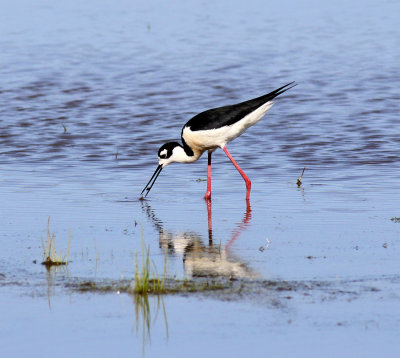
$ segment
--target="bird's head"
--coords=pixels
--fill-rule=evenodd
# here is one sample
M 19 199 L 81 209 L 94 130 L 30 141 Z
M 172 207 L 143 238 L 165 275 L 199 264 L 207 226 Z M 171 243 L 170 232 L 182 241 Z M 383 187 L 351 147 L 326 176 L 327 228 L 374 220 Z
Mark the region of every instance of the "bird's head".
M 171 163 L 180 161 L 179 159 L 180 155 L 183 150 L 182 146 L 179 143 L 175 142 L 169 142 L 164 144 L 159 148 L 158 153 L 158 159 L 159 163 L 162 167 L 163 168 L 165 167 Z
M 150 180 L 142 191 L 141 194 L 142 198 L 147 196 L 155 182 L 160 173 L 161 173 L 162 169 L 171 163 L 176 162 L 182 162 L 184 157 L 185 157 L 184 150 L 180 144 L 176 142 L 168 142 L 161 146 L 158 151 L 158 160 L 159 164 L 153 175 Z

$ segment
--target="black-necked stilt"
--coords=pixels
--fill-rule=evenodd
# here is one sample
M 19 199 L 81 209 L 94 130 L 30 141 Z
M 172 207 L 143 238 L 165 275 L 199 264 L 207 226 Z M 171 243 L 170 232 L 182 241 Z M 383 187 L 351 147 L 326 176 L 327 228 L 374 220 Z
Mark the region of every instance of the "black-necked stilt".
M 182 145 L 176 142 L 170 142 L 161 146 L 158 152 L 158 158 L 159 164 L 153 175 L 141 193 L 141 196 L 146 190 L 145 197 L 149 193 L 162 169 L 173 162 L 188 163 L 194 162 L 200 158 L 204 151 L 208 150 L 208 168 L 207 191 L 205 195 L 206 200 L 211 200 L 211 154 L 216 148 L 222 148 L 245 181 L 247 190 L 245 199 L 249 199 L 251 187 L 251 182 L 227 150 L 226 145 L 239 136 L 248 128 L 258 122 L 273 105 L 272 100 L 279 95 L 295 86 L 294 81 L 265 95 L 237 104 L 211 109 L 203 112 L 190 119 L 184 126 L 181 133 Z

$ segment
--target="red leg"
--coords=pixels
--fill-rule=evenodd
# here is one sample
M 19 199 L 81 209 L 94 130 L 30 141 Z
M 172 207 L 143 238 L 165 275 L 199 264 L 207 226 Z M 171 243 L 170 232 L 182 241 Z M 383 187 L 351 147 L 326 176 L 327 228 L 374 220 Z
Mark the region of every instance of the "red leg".
M 209 246 L 212 246 L 213 242 L 212 231 L 212 202 L 211 200 L 207 200 L 206 202 L 208 215 L 208 232 L 209 242 Z
M 211 200 L 211 156 L 212 152 L 210 151 L 208 151 L 208 168 L 207 185 L 207 191 L 204 198 L 206 200 Z
M 251 218 L 251 210 L 250 201 L 246 199 L 246 212 L 244 217 L 242 221 L 242 223 L 238 224 L 236 229 L 232 231 L 232 237 L 226 245 L 226 251 L 228 252 L 233 244 L 245 229 L 249 226 Z
M 245 181 L 246 185 L 247 192 L 246 193 L 246 200 L 249 200 L 251 187 L 251 182 L 249 179 L 230 154 L 226 148 L 225 146 L 224 148 L 222 148 L 235 167 L 239 172 Z

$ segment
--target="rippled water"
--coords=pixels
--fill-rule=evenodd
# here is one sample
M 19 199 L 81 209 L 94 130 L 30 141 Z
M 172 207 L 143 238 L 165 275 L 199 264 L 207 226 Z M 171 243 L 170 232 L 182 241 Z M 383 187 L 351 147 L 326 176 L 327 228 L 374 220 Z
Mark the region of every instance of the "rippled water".
M 399 38 L 396 33 L 395 3 L 388 2 L 385 6 L 369 4 L 362 8 L 357 4 L 337 3 L 313 9 L 300 4 L 287 9 L 275 2 L 264 11 L 261 3 L 242 7 L 238 4 L 230 10 L 222 3 L 197 7 L 181 4 L 150 4 L 122 2 L 116 7 L 110 5 L 76 4 L 54 6 L 44 1 L 42 5 L 26 3 L 24 9 L 9 8 L 2 21 L 1 119 L 1 162 L 36 165 L 42 163 L 63 166 L 80 166 L 82 162 L 96 164 L 96 169 L 113 169 L 117 166 L 113 159 L 118 151 L 118 163 L 135 168 L 141 168 L 153 164 L 156 150 L 162 141 L 179 138 L 181 126 L 193 115 L 208 108 L 238 102 L 267 92 L 291 80 L 297 81 L 299 86 L 280 99 L 267 118 L 233 145 L 241 160 L 251 162 L 250 169 L 266 168 L 265 173 L 283 173 L 304 166 L 331 171 L 355 170 L 368 164 L 375 173 L 380 171 L 376 166 L 398 170 L 397 152 L 399 147 L 398 126 L 399 77 L 398 60 Z M 29 10 L 37 15 L 29 18 L 19 16 Z
M 233 276 L 249 279 L 306 280 L 329 280 L 346 277 L 342 289 L 350 289 L 354 279 L 379 289 L 385 308 L 378 309 L 379 297 L 364 295 L 364 288 L 324 306 L 327 296 L 317 290 L 317 298 L 311 303 L 300 295 L 288 307 L 283 296 L 276 297 L 282 306 L 237 302 L 226 306 L 217 299 L 184 301 L 181 297 L 166 299 L 170 340 L 164 348 L 177 357 L 181 338 L 199 349 L 199 355 L 210 354 L 210 348 L 199 347 L 197 338 L 209 341 L 218 353 L 220 341 L 233 352 L 246 353 L 249 345 L 241 345 L 219 332 L 235 335 L 247 330 L 247 342 L 259 341 L 271 335 L 271 352 L 292 354 L 302 347 L 298 332 L 307 332 L 304 342 L 312 342 L 323 331 L 328 343 L 342 339 L 354 352 L 378 356 L 393 353 L 394 334 L 400 323 L 392 314 L 398 307 L 398 262 L 400 225 L 389 219 L 397 216 L 400 181 L 400 67 L 399 3 L 395 1 L 335 1 L 324 4 L 316 1 L 192 2 L 95 1 L 58 3 L 43 1 L 2 2 L 0 14 L 0 218 L 2 250 L 0 267 L 1 299 L 7 313 L 26 305 L 26 295 L 37 295 L 39 302 L 29 299 L 26 307 L 40 305 L 42 296 L 51 296 L 61 320 L 63 310 L 72 311 L 71 318 L 83 313 L 65 303 L 65 294 L 45 293 L 49 281 L 40 265 L 31 264 L 41 256 L 40 237 L 44 235 L 48 215 L 61 245 L 69 226 L 72 230 L 72 261 L 68 275 L 59 274 L 60 285 L 71 277 L 113 279 L 132 275 L 134 254 L 140 247 L 141 230 L 156 263 L 162 266 L 164 249 L 168 248 L 171 273 L 180 276 Z M 212 212 L 203 201 L 207 162 L 205 157 L 191 165 L 173 164 L 163 171 L 145 204 L 136 200 L 156 166 L 156 152 L 163 142 L 179 140 L 181 128 L 193 115 L 210 108 L 235 103 L 263 94 L 294 80 L 299 84 L 279 98 L 263 120 L 227 147 L 253 182 L 251 207 L 246 207 L 244 184 L 221 150 L 214 154 Z M 124 329 L 118 329 L 120 310 L 114 300 L 91 297 L 103 313 L 101 323 L 110 324 L 124 337 L 114 340 L 123 353 L 132 342 L 139 345 L 140 339 L 128 334 L 130 323 L 123 321 Z M 19 331 L 26 340 L 25 315 L 7 315 L 8 322 L 15 321 L 15 328 L 0 331 L 7 340 Z M 219 307 L 220 313 L 208 324 L 199 312 L 183 323 L 178 306 L 188 314 L 199 304 L 204 312 Z M 60 328 L 43 306 L 38 316 L 29 311 L 29 319 Z M 345 340 L 352 335 L 358 343 L 368 341 L 366 351 Z M 165 335 L 163 325 L 157 323 L 155 336 L 158 343 Z M 95 313 L 89 314 L 88 328 L 100 325 Z M 292 350 L 279 348 L 288 338 L 297 343 Z M 307 167 L 300 189 L 295 185 L 303 167 Z M 105 333 L 93 331 L 87 338 L 94 342 Z M 216 340 L 208 330 L 210 324 L 219 328 Z M 185 335 L 184 328 L 193 325 L 199 329 L 190 328 L 191 338 Z M 311 351 L 327 355 L 322 345 Z M 335 352 L 346 357 L 346 350 L 337 347 Z M 366 326 L 375 327 L 370 334 L 363 332 Z M 9 355 L 18 352 L 9 347 L 4 351 Z M 386 349 L 380 350 L 379 340 L 386 342 Z M 76 356 L 77 351 L 70 347 L 64 349 Z M 353 299 L 363 304 L 345 304 Z M 78 303 L 87 298 L 73 296 Z M 18 296 L 14 307 L 8 302 Z M 159 353 L 156 343 L 149 348 Z M 262 315 L 265 325 L 257 320 Z

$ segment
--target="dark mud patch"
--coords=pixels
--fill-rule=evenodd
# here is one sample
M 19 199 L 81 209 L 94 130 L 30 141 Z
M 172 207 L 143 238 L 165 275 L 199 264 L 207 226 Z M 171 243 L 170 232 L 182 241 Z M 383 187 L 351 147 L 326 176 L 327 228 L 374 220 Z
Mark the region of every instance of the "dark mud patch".
M 225 291 L 231 289 L 231 285 L 228 281 L 220 280 L 188 280 L 166 279 L 164 285 L 163 291 L 160 293 L 154 293 L 152 288 L 153 284 L 157 284 L 157 280 L 150 279 L 149 284 L 149 290 L 147 294 L 152 295 L 163 294 L 161 295 L 178 294 L 184 294 L 219 291 Z M 130 280 L 88 280 L 82 281 L 78 280 L 75 282 L 70 282 L 66 284 L 66 288 L 72 289 L 74 291 L 82 293 L 104 293 L 102 294 L 111 293 L 124 293 L 133 294 L 135 293 L 134 286 L 134 281 Z
M 303 281 L 255 280 L 206 279 L 206 278 L 190 280 L 166 279 L 164 291 L 161 295 L 178 295 L 185 296 L 198 295 L 223 300 L 244 300 L 248 299 L 258 301 L 266 300 L 275 304 L 295 299 L 311 303 L 339 300 L 351 301 L 370 294 L 383 295 L 395 283 L 400 284 L 400 277 L 388 276 L 379 278 L 375 277 L 360 279 L 349 279 L 326 281 L 313 280 Z M 81 293 L 95 293 L 100 294 L 121 293 L 134 294 L 134 285 L 132 280 L 93 280 L 71 279 L 64 285 L 66 289 Z M 153 295 L 150 290 L 148 295 Z

